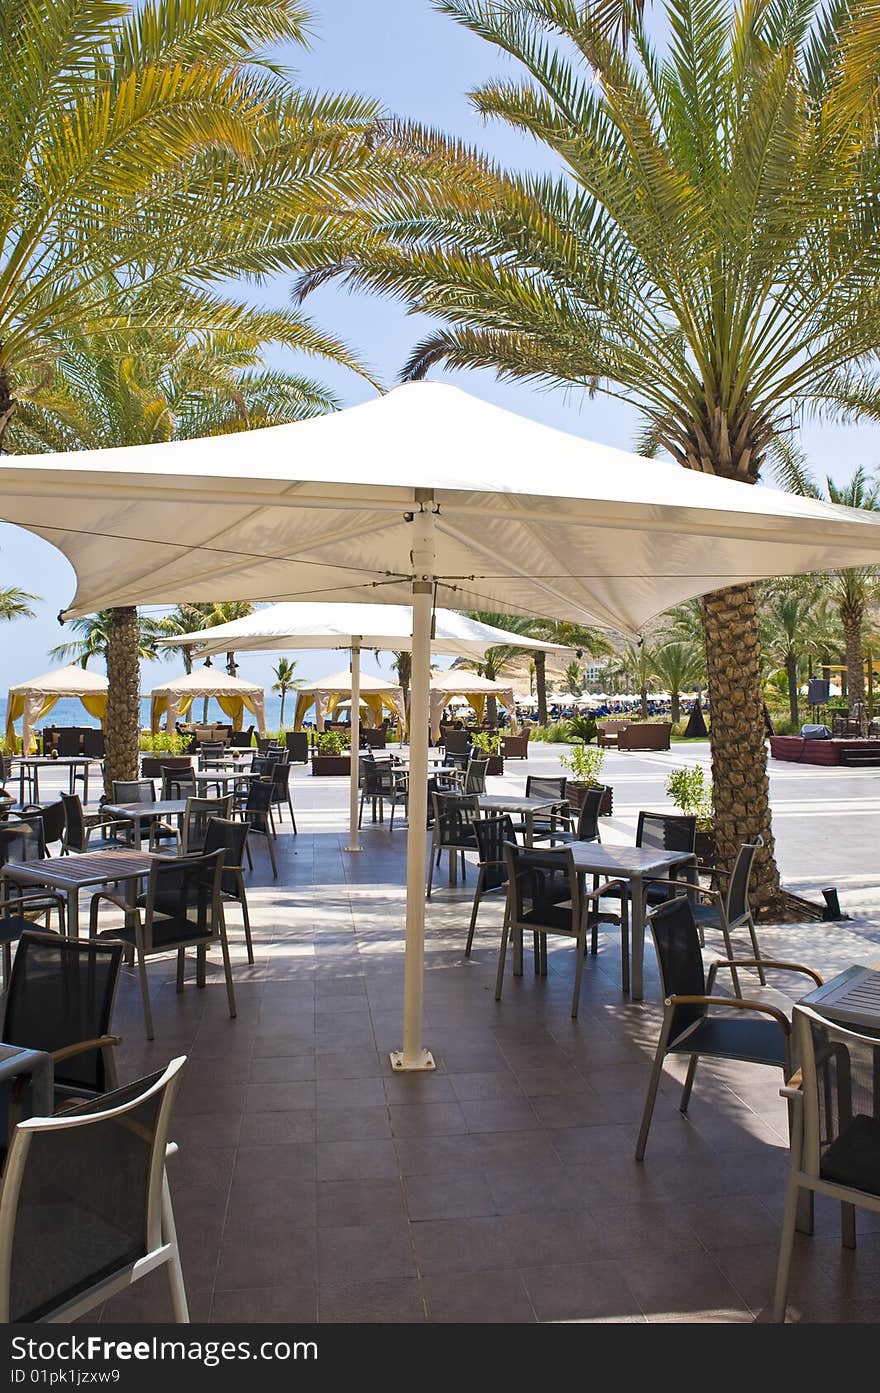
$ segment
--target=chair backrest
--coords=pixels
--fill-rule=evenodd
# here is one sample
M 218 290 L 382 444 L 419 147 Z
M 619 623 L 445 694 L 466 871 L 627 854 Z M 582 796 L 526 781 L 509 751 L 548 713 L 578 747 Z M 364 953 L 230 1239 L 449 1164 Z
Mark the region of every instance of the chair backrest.
M 792 1016 L 794 1052 L 801 1069 L 804 1118 L 802 1167 L 807 1173 L 876 1196 L 880 1190 L 878 1159 L 880 1155 L 880 1088 L 877 1081 L 880 1051 L 879 1041 L 830 1022 L 810 1008 L 795 1005 Z
M 223 869 L 221 876 L 221 888 L 224 893 L 240 898 L 242 890 L 239 874 L 243 867 L 249 825 L 244 821 L 236 821 L 229 818 L 211 817 L 208 821 L 203 850 L 205 856 L 220 851 L 224 853 Z
M 292 767 L 287 760 L 280 760 L 274 764 L 272 769 L 273 791 L 273 802 L 284 802 L 288 797 L 289 784 Z
M 7 863 L 18 864 L 38 859 L 45 854 L 42 818 L 37 816 L 31 818 L 23 817 L 16 819 L 10 818 L 0 823 L 0 867 Z
M 184 798 L 195 794 L 197 788 L 194 769 L 191 764 L 187 764 L 184 768 L 176 768 L 162 765 L 161 772 L 161 780 L 162 798 L 170 800 Z
M 606 786 L 589 786 L 585 791 L 584 798 L 578 814 L 575 836 L 578 841 L 595 841 L 600 840 L 600 835 L 598 819 L 601 806 L 607 790 Z
M 131 803 L 148 804 L 156 801 L 155 782 L 150 779 L 140 779 L 136 780 L 113 780 L 113 802 L 117 804 Z
M 748 916 L 750 911 L 748 894 L 750 879 L 755 857 L 759 849 L 764 845 L 762 837 L 758 836 L 755 841 L 741 846 L 728 883 L 726 903 L 726 911 L 728 922 L 734 922 Z
M 525 797 L 553 798 L 565 799 L 567 777 L 549 777 L 528 775 L 526 781 Z
M 443 740 L 444 748 L 448 754 L 462 754 L 468 751 L 471 741 L 470 733 L 465 730 L 453 730 L 445 731 Z
M 474 845 L 475 840 L 473 826 L 479 818 L 478 801 L 476 795 L 433 792 L 435 832 L 443 845 Z
M 7 755 L 0 751 L 0 785 L 5 784 L 5 782 L 11 778 L 11 761 Z
M 81 801 L 79 795 L 61 792 L 60 799 L 64 811 L 65 825 L 65 841 L 68 848 L 77 851 L 82 851 L 86 849 L 86 825 Z
M 237 748 L 251 748 L 254 729 L 252 724 L 247 730 L 233 731 L 229 740 L 230 747 Z
M 466 793 L 484 794 L 486 790 L 486 773 L 488 766 L 488 758 L 470 758 L 466 770 L 464 789 Z
M 272 802 L 273 782 L 271 778 L 262 777 L 253 779 L 248 783 L 247 798 L 245 808 L 246 814 L 255 814 L 252 824 L 256 831 L 262 830 L 266 827 L 268 813 Z
M 258 755 L 253 760 L 251 766 L 251 771 L 263 778 L 273 778 L 276 761 L 268 755 Z
M 198 748 L 198 755 L 200 764 L 205 767 L 222 762 L 226 752 L 226 747 L 224 741 L 200 741 Z
M 118 942 L 77 939 L 25 930 L 21 936 L 13 963 L 3 1022 L 4 1042 L 50 1053 L 71 1045 L 103 1037 L 109 1034 L 118 976 L 125 945 Z M 62 1061 L 55 1066 L 55 1083 L 77 1087 L 101 1094 L 108 1086 L 103 1053 L 97 1050 Z
M 304 731 L 288 731 L 285 736 L 285 743 L 291 759 L 296 762 L 308 763 L 308 734 Z
M 56 747 L 60 756 L 67 757 L 77 756 L 81 753 L 82 745 L 82 732 L 75 728 L 59 728 Z
M 82 753 L 90 758 L 99 759 L 105 756 L 105 734 L 104 730 L 86 728 L 82 734 Z
M 161 951 L 166 944 L 173 946 L 175 941 L 203 937 L 206 943 L 219 937 L 220 882 L 225 852 L 218 851 L 174 858 L 156 857 L 152 863 L 147 887 L 144 928 L 144 944 L 147 951 Z
M 216 797 L 187 797 L 183 821 L 182 849 L 185 854 L 201 852 L 205 849 L 208 826 L 211 819 L 229 819 L 231 814 L 234 795 Z
M 515 836 L 511 817 L 507 813 L 502 815 L 477 819 L 473 825 L 479 853 L 479 860 L 483 873 L 483 887 L 487 890 L 495 889 L 507 883 L 508 873 L 504 850 L 505 842 L 515 843 Z
M 696 817 L 691 815 L 660 813 L 645 811 L 639 811 L 636 838 L 636 846 L 666 851 L 679 852 L 693 852 L 696 838 Z
M 170 1113 L 184 1058 L 180 1056 L 160 1072 L 52 1118 L 29 1119 L 17 1126 L 8 1155 L 0 1204 L 0 1322 L 34 1322 L 47 1319 L 51 1314 L 162 1246 L 162 1190 Z
M 663 996 L 667 998 L 674 995 L 704 995 L 706 986 L 703 960 L 698 931 L 690 903 L 685 896 L 667 900 L 648 915 L 654 941 Z M 701 1005 L 684 1005 L 676 1008 L 670 1038 L 674 1038 L 704 1016 L 707 1008 Z
M 533 912 L 539 915 L 542 907 L 548 903 L 545 897 L 548 875 L 546 854 L 534 849 L 520 847 L 513 838 L 504 842 L 503 847 L 508 879 L 508 910 L 515 920 L 521 920 L 530 905 Z M 576 923 L 580 912 L 580 899 L 579 882 L 570 851 L 560 858 L 558 870 L 565 876 L 571 905 L 572 923 Z M 551 903 L 555 906 L 558 902 L 558 896 Z

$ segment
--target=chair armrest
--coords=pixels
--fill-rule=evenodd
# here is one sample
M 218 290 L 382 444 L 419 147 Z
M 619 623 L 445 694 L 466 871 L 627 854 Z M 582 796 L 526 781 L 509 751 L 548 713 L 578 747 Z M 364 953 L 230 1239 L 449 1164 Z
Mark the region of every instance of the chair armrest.
M 807 975 L 819 986 L 824 985 L 824 978 L 817 972 L 811 968 L 804 965 L 783 961 L 763 959 L 759 960 L 737 960 L 718 960 L 710 966 L 715 969 L 726 967 L 754 967 L 771 968 L 795 972 Z
M 109 1046 L 115 1046 L 121 1043 L 121 1037 L 113 1035 L 96 1038 L 67 1046 L 51 1053 L 51 1057 L 55 1064 L 76 1056 Z
M 140 917 L 137 907 L 126 902 L 123 897 L 107 890 L 96 893 L 91 900 L 89 921 L 90 937 L 94 937 L 98 919 L 99 906 L 102 901 L 107 901 L 123 911 L 127 915 L 136 914 L 139 922 Z
M 619 878 L 606 881 L 600 885 L 590 890 L 584 888 L 581 893 L 581 898 L 585 900 L 594 900 L 602 898 L 611 889 L 620 888 L 622 892 L 625 892 L 628 886 L 628 882 Z
M 60 893 L 50 890 L 47 886 L 44 891 L 41 887 L 35 886 L 34 888 L 40 891 L 39 895 L 28 896 L 22 895 L 0 900 L 0 912 L 10 908 L 21 910 L 25 905 L 32 910 L 36 909 L 42 905 L 56 907 L 63 913 L 66 907 L 65 899 Z M 22 890 L 29 888 L 23 881 L 21 885 Z
M 705 995 L 676 995 L 666 999 L 664 1005 L 668 1007 L 676 1007 L 680 1005 L 716 1005 L 757 1012 L 769 1015 L 778 1022 L 787 1036 L 791 1031 L 791 1024 L 783 1012 L 774 1007 L 746 999 L 709 996 Z
M 660 878 L 655 878 L 646 879 L 645 884 L 652 887 L 665 886 L 680 888 L 698 895 L 723 901 L 724 897 L 720 891 L 715 890 L 701 886 L 696 881 L 692 882 L 684 880 Z

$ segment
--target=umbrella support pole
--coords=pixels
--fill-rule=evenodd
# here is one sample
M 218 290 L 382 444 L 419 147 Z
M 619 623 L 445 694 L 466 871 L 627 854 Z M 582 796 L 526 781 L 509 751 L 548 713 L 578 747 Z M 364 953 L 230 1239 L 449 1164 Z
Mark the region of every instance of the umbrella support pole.
M 403 1040 L 403 1049 L 390 1054 L 394 1071 L 422 1071 L 435 1069 L 434 1058 L 422 1043 L 424 962 L 425 892 L 425 866 L 427 846 L 427 799 L 430 681 L 434 568 L 433 499 L 429 493 L 423 498 L 417 496 L 422 508 L 413 517 L 412 569 L 412 654 L 410 696 L 410 755 L 408 785 L 407 878 Z
M 352 635 L 351 650 L 351 699 L 350 716 L 351 740 L 350 763 L 350 802 L 349 841 L 346 850 L 350 853 L 362 851 L 359 836 L 358 822 L 359 806 L 359 756 L 360 734 L 360 663 L 361 651 L 360 638 Z

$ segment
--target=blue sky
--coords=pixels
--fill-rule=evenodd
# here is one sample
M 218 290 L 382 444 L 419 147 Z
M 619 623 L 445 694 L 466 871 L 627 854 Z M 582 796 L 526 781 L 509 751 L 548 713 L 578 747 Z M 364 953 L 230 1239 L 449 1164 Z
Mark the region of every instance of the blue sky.
M 522 168 L 545 169 L 549 163 L 539 147 L 497 124 L 486 125 L 468 108 L 467 89 L 506 67 L 503 55 L 434 11 L 428 0 L 310 0 L 316 27 L 310 51 L 291 50 L 286 56 L 302 85 L 317 89 L 354 91 L 377 97 L 391 113 L 413 117 L 480 144 L 505 164 Z M 3 628 L 5 659 L 0 687 L 43 672 L 52 665 L 47 651 L 66 636 L 55 618 L 74 592 L 73 572 L 64 558 L 47 544 L 15 528 L 0 523 L 0 584 L 17 584 L 42 596 L 37 621 L 21 621 Z M 347 339 L 387 384 L 394 381 L 413 344 L 424 334 L 427 322 L 375 297 L 353 296 L 335 287 L 326 287 L 309 301 L 309 314 L 329 330 Z M 496 383 L 490 373 L 442 374 L 473 393 L 534 418 L 602 442 L 628 449 L 634 437 L 635 416 L 618 402 Z M 880 428 L 806 424 L 802 438 L 814 469 L 842 481 L 861 463 L 871 468 L 880 466 Z M 311 365 L 349 405 L 365 399 L 372 390 L 348 372 Z M 240 676 L 269 682 L 271 655 L 241 655 Z M 333 655 L 303 654 L 298 669 L 303 676 L 318 676 L 338 665 Z M 180 670 L 179 661 L 145 665 L 141 682 L 145 691 L 163 676 Z M 265 301 L 283 302 L 290 291 L 287 277 L 261 292 Z

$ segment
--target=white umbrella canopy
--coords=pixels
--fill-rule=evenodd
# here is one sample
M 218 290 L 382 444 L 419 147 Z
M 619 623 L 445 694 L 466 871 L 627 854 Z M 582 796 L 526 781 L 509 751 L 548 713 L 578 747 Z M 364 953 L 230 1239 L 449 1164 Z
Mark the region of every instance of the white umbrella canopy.
M 103 727 L 106 710 L 108 683 L 107 677 L 76 664 L 69 664 L 12 686 L 8 692 L 6 720 L 6 740 L 10 750 L 15 749 L 17 741 L 14 724 L 19 717 L 23 718 L 21 741 L 22 753 L 27 754 L 36 746 L 34 729 L 39 720 L 49 713 L 58 700 L 71 697 L 78 698 L 89 713 L 100 720 Z
M 0 514 L 55 543 L 77 570 L 77 593 L 68 613 L 83 614 L 108 606 L 228 599 L 357 601 L 381 599 L 413 606 L 410 781 L 404 1039 L 399 1068 L 431 1067 L 421 1041 L 431 612 L 434 604 L 553 617 L 635 632 L 650 618 L 676 603 L 741 581 L 880 563 L 880 516 L 706 476 L 602 446 L 516 416 L 444 384 L 406 385 L 365 405 L 320 418 L 248 433 L 127 448 L 0 459 Z

